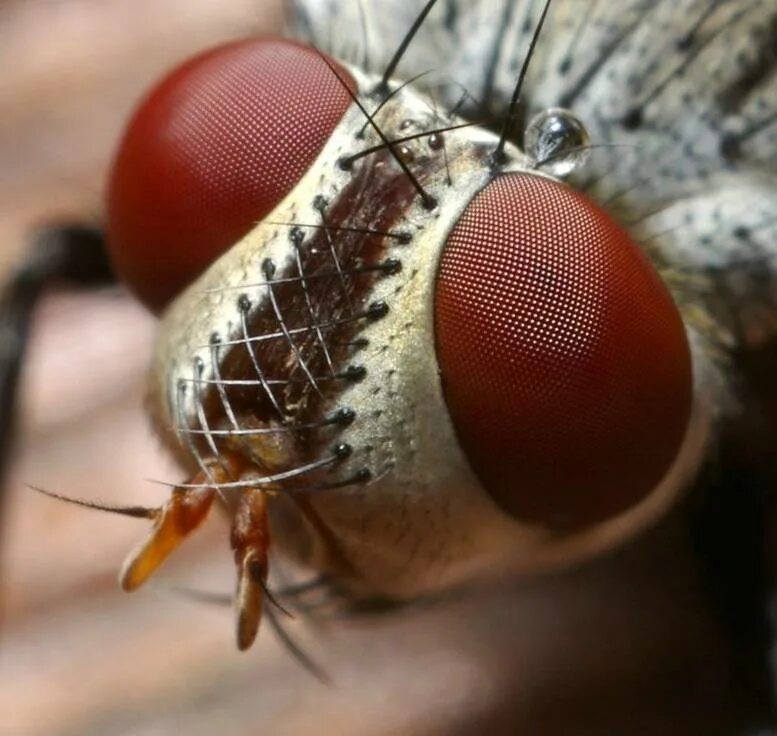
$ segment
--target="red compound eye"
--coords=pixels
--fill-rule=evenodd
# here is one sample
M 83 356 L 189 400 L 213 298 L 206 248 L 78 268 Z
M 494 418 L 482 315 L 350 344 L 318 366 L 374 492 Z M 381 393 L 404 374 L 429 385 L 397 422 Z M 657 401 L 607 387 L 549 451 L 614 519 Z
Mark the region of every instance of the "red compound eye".
M 663 282 L 630 236 L 586 196 L 561 183 L 530 174 L 510 174 L 494 180 L 472 200 L 451 233 L 442 254 L 435 294 L 436 342 L 445 398 L 461 445 L 488 492 L 506 511 L 527 522 L 576 526 L 603 520 L 634 505 L 661 480 L 679 451 L 689 417 L 692 391 L 690 354 L 681 318 Z
M 193 58 L 169 74 L 145 99 L 129 124 L 116 157 L 108 191 L 108 239 L 114 262 L 120 275 L 147 305 L 158 311 L 221 254 L 266 216 L 297 183 L 321 150 L 351 102 L 348 92 L 316 51 L 296 43 L 277 39 L 251 39 L 224 45 Z M 355 83 L 347 71 L 338 67 L 338 73 L 355 91 Z

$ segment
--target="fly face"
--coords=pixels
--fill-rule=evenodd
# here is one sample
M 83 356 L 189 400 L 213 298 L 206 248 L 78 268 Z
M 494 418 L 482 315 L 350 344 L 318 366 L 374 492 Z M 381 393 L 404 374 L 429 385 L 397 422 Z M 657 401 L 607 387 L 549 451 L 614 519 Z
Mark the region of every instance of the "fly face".
M 579 172 L 593 148 L 585 124 L 561 107 L 532 115 L 523 149 L 507 141 L 518 107 L 511 105 L 500 133 L 441 110 L 435 98 L 291 42 L 260 40 L 233 44 L 203 55 L 172 73 L 147 99 L 131 123 L 116 161 L 110 189 L 109 237 L 120 272 L 156 310 L 200 271 L 206 270 L 165 309 L 152 374 L 150 403 L 158 430 L 194 473 L 162 508 L 147 513 L 155 522 L 150 538 L 129 558 L 121 577 L 127 590 L 141 585 L 218 501 L 229 510 L 238 576 L 238 643 L 248 647 L 257 631 L 269 566 L 270 541 L 359 593 L 404 598 L 423 595 L 487 574 L 537 571 L 583 559 L 632 535 L 661 515 L 694 478 L 707 444 L 717 370 L 709 348 L 717 335 L 679 298 L 679 308 L 657 270 L 669 271 L 658 250 L 644 245 L 603 206 L 553 176 Z M 549 7 L 535 22 L 518 80 L 520 89 Z M 234 246 L 232 234 L 260 221 Z
M 702 449 L 706 422 L 701 405 L 687 434 L 691 402 L 690 350 L 676 309 L 651 268 L 625 234 L 594 205 L 555 180 L 533 170 L 526 154 L 510 146 L 510 163 L 495 176 L 491 160 L 499 136 L 476 127 L 433 132 L 463 124 L 461 120 L 435 121 L 429 101 L 404 89 L 385 105 L 377 122 L 385 138 L 405 141 L 398 152 L 424 191 L 422 196 L 374 131 L 363 134 L 365 115 L 357 104 L 349 110 L 309 171 L 285 200 L 185 293 L 165 314 L 154 374 L 158 426 L 179 429 L 172 441 L 189 450 L 205 470 L 226 454 L 239 457 L 237 474 L 218 486 L 225 495 L 270 490 L 279 509 L 275 538 L 279 546 L 302 546 L 308 564 L 388 596 L 411 596 L 436 590 L 493 567 L 534 570 L 586 555 L 647 522 L 685 485 Z M 290 507 L 299 504 L 309 526 L 304 541 L 281 529 Z M 571 458 L 556 453 L 557 443 L 580 445 L 593 432 L 597 436 Z M 373 89 L 379 80 L 351 71 L 361 91 Z M 565 208 L 579 209 L 580 221 L 557 219 Z M 365 93 L 359 104 L 373 109 L 383 98 Z M 353 161 L 354 151 L 378 149 Z M 570 414 L 587 417 L 576 425 Z
M 249 647 L 260 620 L 272 549 L 278 547 L 358 594 L 413 598 L 487 575 L 533 572 L 575 562 L 612 547 L 660 517 L 696 478 L 713 425 L 729 412 L 726 350 L 751 344 L 773 328 L 773 282 L 753 275 L 754 254 L 773 247 L 774 201 L 768 174 L 752 166 L 772 149 L 757 122 L 770 93 L 753 72 L 759 60 L 745 58 L 738 75 L 719 69 L 722 92 L 750 79 L 739 100 L 699 90 L 711 56 L 763 18 L 756 5 L 633 3 L 617 11 L 562 0 L 555 5 L 484 2 L 466 10 L 451 3 L 423 21 L 426 42 L 411 44 L 405 78 L 426 68 L 419 53 L 430 48 L 467 90 L 420 76 L 407 86 L 370 71 L 382 55 L 384 29 L 412 26 L 404 5 L 375 8 L 362 33 L 371 55 L 352 65 L 290 41 L 254 40 L 223 46 L 178 68 L 148 97 L 130 125 L 115 164 L 109 196 L 109 239 L 115 262 L 132 288 L 162 317 L 149 401 L 158 431 L 192 474 L 160 509 L 123 509 L 154 521 L 151 536 L 129 559 L 122 574 L 123 587 L 134 590 L 205 517 L 215 502 L 228 510 L 238 574 L 238 644 Z M 323 32 L 332 16 L 328 3 L 309 3 L 299 14 L 300 26 Z M 655 41 L 655 29 L 668 24 L 680 30 L 670 53 Z M 723 288 L 732 293 L 724 305 L 715 295 Z M 521 95 L 508 102 L 517 78 Z M 729 313 L 734 303 L 747 318 Z

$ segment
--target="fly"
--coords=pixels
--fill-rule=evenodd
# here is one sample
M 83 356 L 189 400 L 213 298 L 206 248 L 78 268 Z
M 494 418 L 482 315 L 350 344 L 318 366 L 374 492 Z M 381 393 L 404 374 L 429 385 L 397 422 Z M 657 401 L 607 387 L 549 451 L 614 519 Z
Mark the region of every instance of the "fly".
M 769 88 L 755 58 L 744 58 L 744 71 L 717 70 L 730 80 L 718 111 L 695 80 L 709 71 L 711 53 L 763 22 L 759 3 L 631 3 L 626 11 L 562 0 L 556 3 L 426 4 L 414 21 L 397 8 L 374 9 L 353 63 L 286 40 L 238 42 L 206 53 L 173 72 L 143 104 L 117 157 L 109 197 L 109 240 L 118 269 L 150 308 L 164 313 L 150 385 L 157 431 L 193 473 L 159 509 L 107 509 L 152 520 L 151 536 L 128 560 L 121 577 L 126 590 L 142 584 L 217 502 L 229 510 L 237 571 L 238 646 L 252 644 L 266 602 L 274 603 L 268 580 L 274 546 L 359 594 L 412 600 L 492 574 L 533 572 L 569 564 L 610 548 L 661 517 L 696 480 L 716 431 L 735 410 L 727 375 L 737 355 L 770 335 L 774 322 L 773 252 L 775 221 Z M 213 161 L 188 145 L 212 145 L 224 129 L 216 111 L 252 95 L 251 84 L 276 91 L 271 110 L 252 118 L 231 112 L 228 121 L 257 153 L 246 181 L 219 180 L 246 159 L 233 139 Z M 441 28 L 439 58 L 452 58 L 448 73 L 463 84 L 433 84 L 425 74 L 407 86 L 391 78 L 404 58 L 406 77 L 417 74 L 424 45 L 413 36 Z M 297 20 L 317 41 L 330 17 L 326 2 L 300 5 Z M 647 20 L 681 29 L 663 46 L 646 46 Z M 384 48 L 380 25 L 408 28 L 395 56 Z M 486 66 L 470 63 L 484 46 L 494 51 Z M 189 192 L 188 210 L 169 193 Z M 280 144 L 288 134 L 295 140 L 289 154 Z M 391 58 L 382 71 L 372 70 L 380 57 Z

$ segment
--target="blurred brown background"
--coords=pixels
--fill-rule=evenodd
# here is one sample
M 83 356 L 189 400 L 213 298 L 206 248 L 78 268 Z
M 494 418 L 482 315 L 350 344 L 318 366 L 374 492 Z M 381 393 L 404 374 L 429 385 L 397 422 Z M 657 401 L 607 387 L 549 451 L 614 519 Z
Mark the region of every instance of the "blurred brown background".
M 180 599 L 163 587 L 181 584 L 228 592 L 233 585 L 225 529 L 214 522 L 180 553 L 157 587 L 128 596 L 118 591 L 114 577 L 125 553 L 145 531 L 143 523 L 79 509 L 38 496 L 24 486 L 29 483 L 74 496 L 120 503 L 157 503 L 165 492 L 146 478 L 179 479 L 179 473 L 158 449 L 141 411 L 143 378 L 154 321 L 121 294 L 57 295 L 47 298 L 37 323 L 21 400 L 20 435 L 11 476 L 2 541 L 3 629 L 0 645 L 0 733 L 16 736 L 87 734 L 428 734 L 717 734 L 733 711 L 734 698 L 720 634 L 702 602 L 680 514 L 618 554 L 575 572 L 473 593 L 428 610 L 410 610 L 377 620 L 290 625 L 336 682 L 327 689 L 301 670 L 266 630 L 247 655 L 234 651 L 231 612 Z M 226 38 L 280 27 L 280 2 L 253 0 L 3 0 L 0 11 L 0 262 L 4 271 L 18 256 L 31 227 L 58 218 L 99 219 L 101 189 L 113 145 L 134 99 L 163 70 L 195 50 Z

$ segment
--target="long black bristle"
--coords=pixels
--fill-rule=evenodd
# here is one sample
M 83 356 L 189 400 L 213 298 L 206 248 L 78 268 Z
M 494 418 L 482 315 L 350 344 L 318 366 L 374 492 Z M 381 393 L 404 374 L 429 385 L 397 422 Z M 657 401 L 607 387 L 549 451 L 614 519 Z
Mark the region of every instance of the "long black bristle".
M 139 506 L 118 506 L 91 501 L 67 496 L 28 484 L 27 487 L 34 491 L 53 499 L 85 508 L 100 511 L 121 515 L 133 518 L 154 519 L 157 513 L 157 509 L 149 507 Z
M 316 662 L 309 657 L 283 627 L 277 617 L 276 613 L 272 608 L 268 607 L 265 611 L 265 616 L 284 648 L 297 660 L 300 665 L 323 684 L 328 685 L 332 685 L 332 680 Z
M 382 108 L 393 98 L 404 89 L 414 84 L 419 79 L 429 74 L 432 70 L 427 70 L 414 76 L 400 84 L 383 97 L 381 101 L 373 111 L 370 117 L 375 118 Z M 358 136 L 359 138 L 363 137 L 366 130 L 369 125 L 369 121 L 366 121 L 360 130 Z
M 387 148 L 390 153 L 415 188 L 422 200 L 425 208 L 429 210 L 433 209 L 437 204 L 436 200 L 424 190 L 417 178 L 413 175 L 405 161 L 394 150 L 391 143 L 377 124 L 372 118 L 364 106 L 350 87 L 330 61 L 322 54 L 320 54 L 321 58 L 335 76 L 340 83 L 363 114 Z
M 388 90 L 388 81 L 392 76 L 410 44 L 437 0 L 429 0 L 407 32 L 392 58 L 384 71 L 382 78 L 375 91 L 378 94 L 385 94 Z
M 419 139 L 471 127 L 481 126 L 488 123 L 488 120 L 478 120 L 424 131 L 405 136 L 364 149 L 341 159 L 339 164 L 344 168 L 348 168 L 359 159 L 392 146 Z
M 508 108 L 501 131 L 499 141 L 493 155 L 493 160 L 496 165 L 501 165 L 504 161 L 504 150 L 507 139 L 512 129 L 517 110 L 519 100 L 525 78 L 537 43 L 550 7 L 552 0 L 546 0 L 542 13 L 531 39 L 527 53 L 522 65 Z

